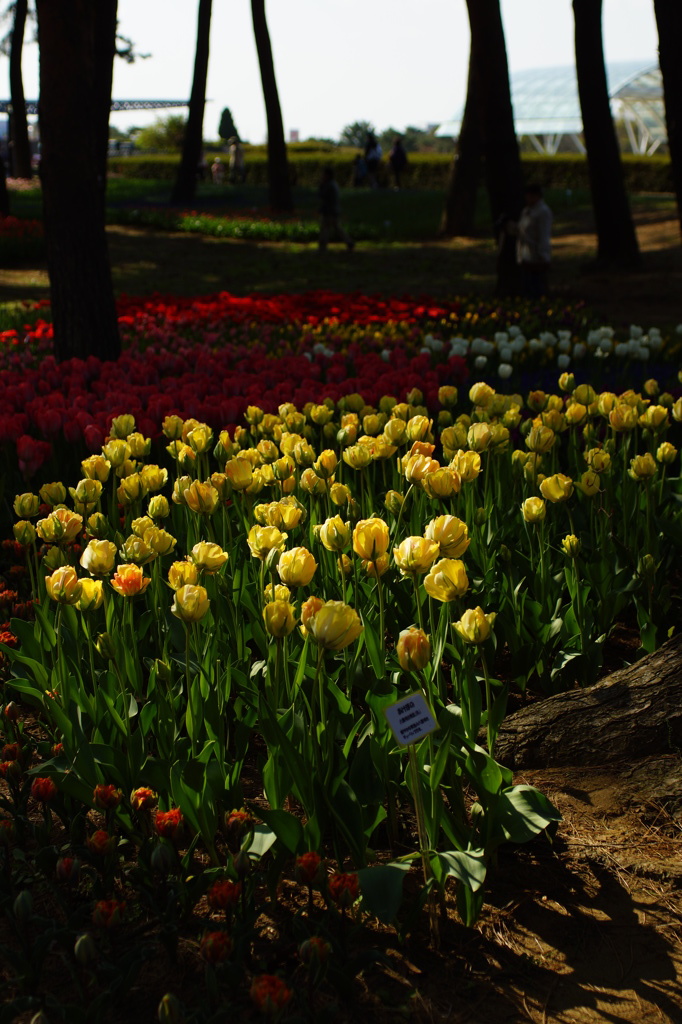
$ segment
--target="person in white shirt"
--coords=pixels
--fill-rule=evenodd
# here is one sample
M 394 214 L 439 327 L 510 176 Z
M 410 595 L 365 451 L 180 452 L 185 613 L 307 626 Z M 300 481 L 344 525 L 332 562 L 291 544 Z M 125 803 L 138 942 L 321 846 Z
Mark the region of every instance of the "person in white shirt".
M 548 286 L 548 274 L 551 258 L 551 232 L 553 217 L 552 212 L 544 201 L 541 187 L 537 185 L 528 185 L 525 190 L 525 204 L 518 222 L 516 232 L 516 257 L 520 272 L 520 282 L 523 295 L 532 298 L 538 298 L 547 294 Z

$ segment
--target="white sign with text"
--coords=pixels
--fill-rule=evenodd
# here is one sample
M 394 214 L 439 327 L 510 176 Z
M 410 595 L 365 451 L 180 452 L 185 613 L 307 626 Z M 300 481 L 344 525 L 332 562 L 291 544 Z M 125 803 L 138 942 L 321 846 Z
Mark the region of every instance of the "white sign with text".
M 406 746 L 417 742 L 437 729 L 438 725 L 423 694 L 418 691 L 383 709 L 389 724 L 395 738 L 399 744 Z

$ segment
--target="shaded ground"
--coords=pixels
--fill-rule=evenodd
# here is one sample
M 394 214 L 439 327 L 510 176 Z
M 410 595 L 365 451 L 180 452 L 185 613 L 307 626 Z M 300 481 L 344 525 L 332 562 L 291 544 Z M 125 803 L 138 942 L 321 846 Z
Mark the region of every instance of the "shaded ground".
M 479 238 L 448 241 L 362 243 L 350 254 L 339 246 L 321 255 L 314 244 L 256 243 L 111 226 L 108 230 L 116 291 L 134 295 L 150 293 L 204 294 L 223 289 L 240 294 L 256 291 L 301 291 L 316 288 L 386 294 L 430 294 L 444 299 L 459 295 L 491 296 L 494 288 L 495 250 L 493 242 L 483 233 Z M 682 250 L 678 225 L 670 200 L 654 201 L 645 197 L 632 201 L 643 258 L 640 272 L 625 274 L 587 272 L 596 252 L 591 213 L 584 207 L 558 212 L 551 283 L 557 302 L 568 303 L 583 299 L 608 323 L 675 326 L 682 318 L 679 296 L 682 289 Z M 0 269 L 0 301 L 48 296 L 48 278 L 43 268 L 24 267 L 12 270 Z

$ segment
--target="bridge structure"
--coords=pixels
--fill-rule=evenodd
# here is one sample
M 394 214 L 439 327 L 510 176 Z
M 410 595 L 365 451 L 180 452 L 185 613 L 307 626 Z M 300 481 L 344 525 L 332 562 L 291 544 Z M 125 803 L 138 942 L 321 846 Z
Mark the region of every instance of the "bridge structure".
M 130 100 L 111 100 L 111 112 L 131 110 L 150 110 L 179 108 L 188 106 L 188 100 L 134 99 Z M 26 100 L 26 114 L 33 115 L 38 114 L 38 100 Z M 10 100 L 0 100 L 0 114 L 11 114 L 12 105 Z

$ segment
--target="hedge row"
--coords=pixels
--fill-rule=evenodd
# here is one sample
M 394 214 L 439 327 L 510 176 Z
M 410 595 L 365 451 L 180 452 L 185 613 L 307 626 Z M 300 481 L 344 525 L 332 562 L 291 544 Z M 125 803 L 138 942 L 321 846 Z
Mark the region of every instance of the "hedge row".
M 554 188 L 589 189 L 586 158 L 578 154 L 561 154 L 554 156 L 526 154 L 521 157 L 526 178 Z M 352 183 L 354 150 L 343 149 L 330 151 L 290 151 L 289 160 L 292 184 L 311 187 L 318 186 L 324 166 L 334 166 L 338 182 L 343 186 Z M 670 160 L 666 157 L 655 156 L 649 157 L 627 154 L 623 158 L 626 186 L 630 192 L 672 192 L 673 188 Z M 131 178 L 173 180 L 179 160 L 175 153 L 144 156 L 116 157 L 109 159 L 109 172 Z M 419 188 L 445 188 L 451 161 L 447 154 L 410 154 L 406 183 Z M 267 184 L 267 161 L 265 147 L 246 148 L 247 183 L 252 184 Z M 383 161 L 379 182 L 388 183 L 388 162 Z

